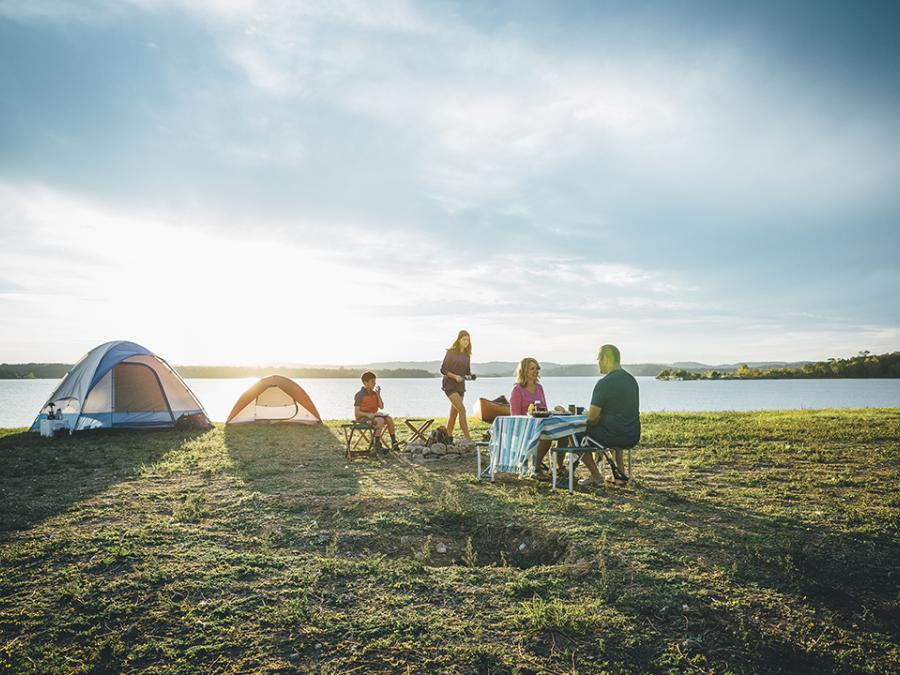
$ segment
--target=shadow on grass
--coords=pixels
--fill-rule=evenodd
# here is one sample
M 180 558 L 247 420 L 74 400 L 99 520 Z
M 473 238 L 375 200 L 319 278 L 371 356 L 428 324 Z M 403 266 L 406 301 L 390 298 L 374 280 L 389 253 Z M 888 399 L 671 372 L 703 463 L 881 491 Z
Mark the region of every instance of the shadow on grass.
M 270 494 L 290 496 L 349 496 L 359 493 L 359 481 L 355 465 L 346 460 L 342 443 L 327 425 L 306 426 L 287 424 L 245 424 L 224 427 L 224 440 L 225 448 L 234 465 L 233 472 L 253 490 Z
M 63 512 L 73 504 L 102 492 L 111 486 L 133 476 L 144 467 L 153 464 L 166 454 L 204 433 L 167 430 L 108 430 L 86 431 L 69 436 L 44 438 L 35 433 L 2 430 L 0 434 L 0 541 L 5 540 L 13 532 L 29 528 L 47 518 Z

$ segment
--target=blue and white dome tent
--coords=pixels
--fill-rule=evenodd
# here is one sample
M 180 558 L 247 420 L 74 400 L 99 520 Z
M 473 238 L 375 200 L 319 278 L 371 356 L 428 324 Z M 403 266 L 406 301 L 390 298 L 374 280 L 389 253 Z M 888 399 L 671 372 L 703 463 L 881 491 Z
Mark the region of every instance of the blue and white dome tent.
M 103 428 L 172 427 L 182 415 L 202 415 L 209 424 L 209 419 L 203 407 L 183 380 L 166 361 L 140 345 L 126 341 L 112 341 L 94 348 L 78 361 L 66 375 L 44 405 L 31 427 L 31 431 L 39 430 L 41 420 L 47 418 L 52 406 L 61 411 L 69 431 Z

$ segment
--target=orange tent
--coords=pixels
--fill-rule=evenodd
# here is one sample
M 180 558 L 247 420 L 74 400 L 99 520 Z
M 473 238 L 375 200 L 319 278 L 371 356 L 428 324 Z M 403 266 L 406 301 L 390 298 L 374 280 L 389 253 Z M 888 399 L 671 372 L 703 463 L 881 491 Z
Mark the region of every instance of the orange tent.
M 302 387 L 292 380 L 279 375 L 272 375 L 263 378 L 242 394 L 234 406 L 225 423 L 232 424 L 256 422 L 286 422 L 304 424 L 321 424 L 321 418 L 314 404 Z

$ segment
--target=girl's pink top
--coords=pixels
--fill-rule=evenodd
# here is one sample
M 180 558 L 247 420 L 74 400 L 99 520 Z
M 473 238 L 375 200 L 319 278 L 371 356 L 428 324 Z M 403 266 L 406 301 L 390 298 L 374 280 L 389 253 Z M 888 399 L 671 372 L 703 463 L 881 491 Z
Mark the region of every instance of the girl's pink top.
M 529 391 L 526 387 L 516 384 L 513 389 L 510 398 L 510 415 L 523 415 L 527 414 L 527 410 L 530 403 L 540 401 L 544 408 L 548 408 L 548 403 L 543 390 L 542 385 L 538 382 L 533 393 Z

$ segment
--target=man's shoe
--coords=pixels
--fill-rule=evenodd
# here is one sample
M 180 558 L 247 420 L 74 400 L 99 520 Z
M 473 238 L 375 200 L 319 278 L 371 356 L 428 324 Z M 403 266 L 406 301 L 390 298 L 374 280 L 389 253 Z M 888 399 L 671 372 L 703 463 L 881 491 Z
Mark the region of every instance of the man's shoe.
M 577 483 L 579 487 L 591 488 L 598 487 L 602 486 L 604 483 L 596 481 L 592 476 L 580 479 Z

